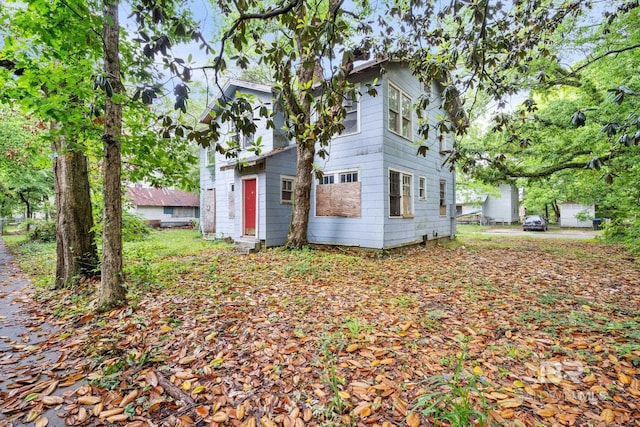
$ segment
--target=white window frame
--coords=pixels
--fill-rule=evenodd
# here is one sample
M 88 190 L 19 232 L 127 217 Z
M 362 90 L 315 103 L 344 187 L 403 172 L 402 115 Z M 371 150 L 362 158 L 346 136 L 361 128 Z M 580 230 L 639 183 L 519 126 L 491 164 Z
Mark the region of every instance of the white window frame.
M 361 132 L 361 114 L 360 101 L 361 97 L 359 93 L 360 84 L 356 84 L 354 88 L 354 99 L 348 100 L 344 100 L 343 104 L 351 102 L 351 109 L 347 109 L 347 117 L 350 112 L 355 113 L 356 119 L 356 130 L 348 132 L 346 129 L 341 134 L 337 135 L 339 137 L 353 135 L 357 134 Z M 355 111 L 353 111 L 353 106 L 355 106 Z
M 427 199 L 427 195 L 426 178 L 425 176 L 419 176 L 418 185 L 418 199 L 422 201 L 424 201 Z
M 228 211 L 227 215 L 229 219 L 234 219 L 235 217 L 236 204 L 235 187 L 235 181 L 229 181 L 227 188 L 227 197 L 228 205 L 227 207 Z M 230 205 L 233 204 L 233 206 Z
M 248 135 L 237 129 L 234 122 L 229 122 L 229 139 L 237 143 L 238 150 L 245 150 L 249 148 L 254 139 L 254 134 L 248 134 Z M 253 112 L 251 112 L 251 117 L 253 120 Z
M 215 148 L 214 146 L 210 146 L 205 148 L 205 163 L 206 167 L 214 167 L 215 165 Z
M 389 168 L 387 177 L 388 181 L 388 196 L 389 204 L 388 213 L 390 218 L 414 218 L 413 191 L 413 174 L 397 169 Z M 399 187 L 400 195 L 399 193 L 400 201 L 400 215 L 392 215 L 391 206 L 391 173 L 395 173 L 399 174 Z M 406 198 L 408 198 L 408 212 L 403 212 Z M 405 178 L 409 178 L 409 183 L 405 184 Z M 408 194 L 405 194 L 405 190 L 408 190 Z
M 289 205 L 293 204 L 294 192 L 294 176 L 284 175 L 280 175 L 280 203 L 283 204 L 289 204 Z M 286 190 L 292 194 L 290 200 L 286 200 L 283 198 L 283 194 Z M 290 183 L 291 189 L 285 189 L 285 183 Z
M 359 169 L 347 169 L 341 170 L 323 173 L 323 177 L 318 179 L 318 185 L 320 185 L 350 183 L 360 182 L 361 178 L 360 171 Z M 347 175 L 351 175 L 351 181 L 348 181 L 348 178 L 342 179 L 342 177 Z M 356 180 L 353 180 L 353 176 L 355 173 Z
M 390 81 L 388 84 L 388 103 L 387 107 L 388 121 L 388 128 L 391 132 L 411 141 L 413 140 L 413 115 L 411 107 L 413 101 L 411 97 L 398 86 Z M 392 97 L 392 90 L 397 91 L 399 98 L 397 111 L 393 109 L 391 101 Z M 391 123 L 391 119 L 392 115 L 397 115 L 396 128 L 392 128 Z M 407 135 L 403 134 L 403 126 L 405 118 L 408 123 Z
M 349 171 L 340 172 L 337 174 L 338 178 L 338 183 L 352 183 L 359 182 L 360 178 L 358 170 L 351 170 Z
M 236 142 L 239 150 L 245 150 L 250 147 L 250 146 L 253 141 L 253 134 L 249 135 L 247 135 L 241 132 L 237 131 L 234 130 L 232 134 L 231 135 L 231 139 Z
M 439 138 L 439 153 L 442 155 L 447 154 L 444 152 L 451 149 L 451 142 L 449 138 L 449 135 L 441 135 L 441 138 Z
M 440 180 L 439 183 L 439 214 L 441 217 L 447 215 L 447 202 L 446 198 L 447 188 L 447 184 L 446 180 Z

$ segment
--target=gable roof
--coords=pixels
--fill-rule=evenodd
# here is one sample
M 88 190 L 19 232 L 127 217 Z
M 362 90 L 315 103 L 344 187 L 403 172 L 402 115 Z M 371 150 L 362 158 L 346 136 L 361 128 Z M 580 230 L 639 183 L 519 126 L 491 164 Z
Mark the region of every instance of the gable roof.
M 248 89 L 266 93 L 273 93 L 273 87 L 266 85 L 255 83 L 237 79 L 228 79 L 212 101 L 207 107 L 200 117 L 198 122 L 208 124 L 211 120 L 212 116 L 208 113 L 218 108 L 217 101 L 222 97 L 229 98 L 233 96 L 238 89 Z M 456 130 L 459 131 L 466 128 L 469 124 L 469 119 L 464 109 L 458 93 L 455 90 L 446 103 L 443 98 L 443 107 L 450 117 Z M 387 57 L 379 57 L 371 60 L 357 61 L 359 65 L 354 65 L 353 69 L 349 72 L 349 75 L 354 75 L 380 66 L 385 63 L 403 63 L 404 61 L 386 58 Z M 447 86 L 448 76 L 434 80 L 442 96 L 444 97 L 443 91 Z
M 450 76 L 446 72 L 444 77 L 433 79 L 442 98 L 443 103 L 442 107 L 449 115 L 457 131 L 465 129 L 469 124 L 469 119 L 464 109 L 457 90 L 454 90 L 448 98 L 449 102 L 445 102 L 445 97 L 444 90 L 448 87 L 447 80 Z M 381 66 L 386 63 L 406 63 L 405 61 L 382 57 L 364 62 L 354 67 L 350 74 L 355 74 L 366 71 L 373 68 Z
M 199 207 L 199 199 L 197 195 L 180 190 L 169 189 L 164 187 L 160 188 L 152 188 L 130 187 L 127 190 L 127 197 L 132 200 L 132 204 L 136 206 L 187 207 Z
M 240 169 L 244 167 L 249 167 L 258 165 L 268 158 L 283 152 L 296 148 L 296 144 L 283 147 L 279 147 L 272 150 L 266 153 L 257 156 L 253 156 L 248 158 L 231 161 L 219 167 L 221 171 L 230 170 L 236 168 Z
M 237 79 L 228 79 L 220 89 L 211 102 L 199 118 L 199 123 L 210 123 L 212 116 L 208 113 L 218 108 L 217 102 L 221 98 L 230 98 L 240 89 L 247 89 L 270 94 L 273 91 L 271 86 L 255 83 Z

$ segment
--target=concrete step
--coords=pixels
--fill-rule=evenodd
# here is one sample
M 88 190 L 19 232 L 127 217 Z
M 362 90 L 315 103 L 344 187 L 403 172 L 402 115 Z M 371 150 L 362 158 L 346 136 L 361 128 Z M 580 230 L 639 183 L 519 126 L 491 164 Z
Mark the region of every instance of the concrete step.
M 237 253 L 241 253 L 246 254 L 259 252 L 261 248 L 261 241 L 254 239 L 239 239 L 234 242 Z

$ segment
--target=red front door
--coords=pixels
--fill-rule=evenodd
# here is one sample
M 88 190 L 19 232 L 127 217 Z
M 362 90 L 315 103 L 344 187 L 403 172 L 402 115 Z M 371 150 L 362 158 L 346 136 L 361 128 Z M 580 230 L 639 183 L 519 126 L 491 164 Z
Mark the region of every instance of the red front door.
M 244 210 L 244 235 L 249 236 L 256 236 L 256 210 L 257 202 L 256 179 L 243 180 Z

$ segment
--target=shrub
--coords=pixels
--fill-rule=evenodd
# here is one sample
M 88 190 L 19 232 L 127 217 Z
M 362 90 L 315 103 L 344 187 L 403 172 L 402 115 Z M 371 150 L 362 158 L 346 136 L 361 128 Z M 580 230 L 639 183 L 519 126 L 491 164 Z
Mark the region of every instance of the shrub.
M 604 226 L 603 235 L 606 241 L 621 243 L 630 250 L 633 254 L 640 254 L 640 218 L 631 218 L 622 220 L 618 219 L 614 219 L 609 223 L 605 223 Z
M 30 241 L 34 241 L 46 243 L 51 242 L 55 242 L 56 238 L 56 223 L 53 221 L 42 221 L 40 222 L 34 222 L 30 223 L 30 229 L 28 235 Z
M 122 234 L 123 240 L 128 242 L 141 240 L 145 238 L 150 234 L 150 230 L 145 221 L 145 220 L 127 211 L 123 211 L 123 225 Z
M 122 238 L 124 242 L 130 242 L 142 240 L 148 236 L 150 232 L 149 228 L 143 219 L 123 209 L 122 216 Z M 100 214 L 94 227 L 96 238 L 100 245 L 102 237 L 102 218 Z

